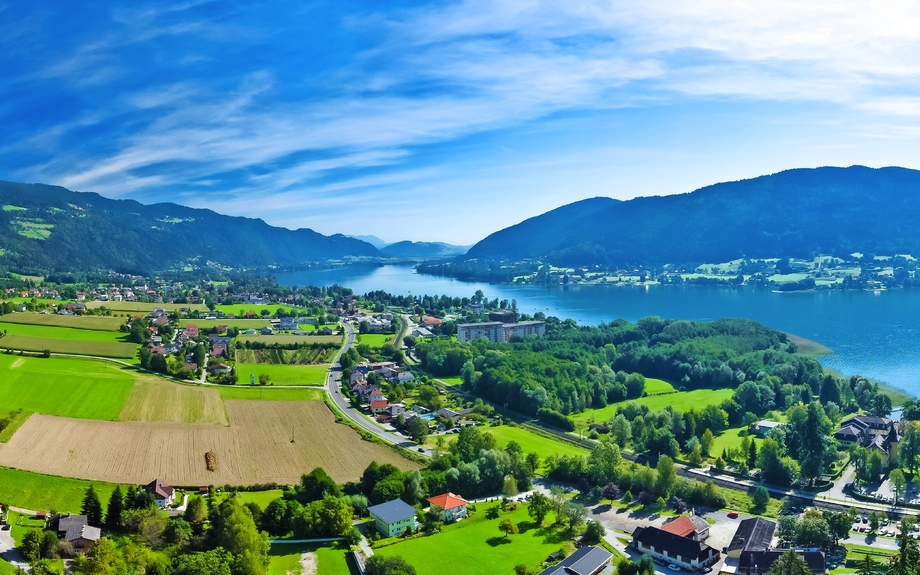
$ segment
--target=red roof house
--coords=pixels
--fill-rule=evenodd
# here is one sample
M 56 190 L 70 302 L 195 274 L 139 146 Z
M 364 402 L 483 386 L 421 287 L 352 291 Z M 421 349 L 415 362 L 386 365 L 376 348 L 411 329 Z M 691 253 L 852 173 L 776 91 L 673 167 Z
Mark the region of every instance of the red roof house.
M 444 510 L 442 514 L 442 520 L 449 523 L 459 520 L 466 517 L 468 501 L 458 495 L 448 492 L 448 493 L 431 497 L 427 499 L 431 507 L 437 506 Z

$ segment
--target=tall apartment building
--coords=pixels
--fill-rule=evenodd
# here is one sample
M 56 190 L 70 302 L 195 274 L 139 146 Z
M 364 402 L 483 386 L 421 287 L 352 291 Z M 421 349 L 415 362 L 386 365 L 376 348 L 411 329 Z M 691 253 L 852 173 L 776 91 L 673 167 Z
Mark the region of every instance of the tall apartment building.
M 505 324 L 500 321 L 469 324 L 458 324 L 457 329 L 458 342 L 469 342 L 481 338 L 486 338 L 492 343 L 501 343 L 509 341 L 513 337 L 525 337 L 534 335 L 540 337 L 545 334 L 545 321 L 533 321 Z

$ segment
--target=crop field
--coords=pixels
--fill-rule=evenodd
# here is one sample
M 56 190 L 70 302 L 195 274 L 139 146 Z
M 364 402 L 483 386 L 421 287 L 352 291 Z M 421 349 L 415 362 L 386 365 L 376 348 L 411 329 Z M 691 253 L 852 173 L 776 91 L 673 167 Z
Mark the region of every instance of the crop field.
M 79 513 L 86 489 L 92 484 L 103 503 L 107 502 L 115 488 L 114 484 L 103 482 L 93 482 L 77 479 L 46 475 L 18 469 L 0 467 L 0 501 L 18 507 L 39 511 L 54 511 Z
M 322 544 L 273 544 L 269 552 L 270 563 L 266 575 L 295 575 L 303 573 L 305 575 L 357 575 L 358 571 L 347 545 L 341 542 L 334 542 Z M 309 561 L 315 564 L 316 570 L 305 573 L 302 568 L 301 559 L 307 553 Z
M 156 476 L 173 485 L 246 484 L 270 482 L 293 484 L 298 482 L 302 474 L 321 465 L 336 482 L 355 481 L 371 461 L 394 464 L 403 469 L 416 469 L 418 465 L 402 458 L 387 447 L 366 441 L 347 426 L 335 424 L 333 415 L 322 402 L 226 401 L 230 427 L 200 424 L 129 422 L 111 422 L 64 418 L 35 414 L 26 422 L 7 444 L 0 445 L 0 464 L 43 473 L 124 483 L 144 483 Z M 206 452 L 216 453 L 217 468 L 209 472 L 204 464 Z
M 236 349 L 236 362 L 247 364 L 274 364 L 299 365 L 328 364 L 338 352 L 338 347 L 326 348 L 317 346 L 304 346 L 295 350 L 275 349 Z
M 245 400 L 278 401 L 322 401 L 324 392 L 320 389 L 308 387 L 296 388 L 277 388 L 261 386 L 247 386 L 234 387 L 220 386 L 219 390 L 221 398 L 232 400 L 236 399 Z
M 639 404 L 647 405 L 651 411 L 658 411 L 668 406 L 673 406 L 675 410 L 683 412 L 688 411 L 692 408 L 699 410 L 710 404 L 720 405 L 725 399 L 730 399 L 733 394 L 733 389 L 700 389 L 690 391 L 670 393 L 662 393 L 632 400 Z M 594 421 L 601 422 L 609 420 L 616 415 L 617 408 L 627 402 L 619 402 L 600 409 L 591 409 L 573 416 L 576 421 Z
M 241 383 L 248 383 L 250 374 L 254 374 L 257 382 L 259 374 L 268 374 L 275 385 L 314 385 L 321 386 L 325 384 L 329 364 L 305 365 L 293 365 L 236 363 L 236 370 Z
M 135 382 L 119 417 L 121 421 L 192 423 L 206 423 L 227 426 L 229 422 L 219 390 L 212 387 L 185 385 L 169 382 L 153 377 L 142 377 Z
M 582 455 L 586 456 L 590 453 L 588 449 L 559 441 L 537 434 L 525 428 L 503 425 L 485 428 L 481 430 L 490 433 L 495 437 L 498 447 L 503 448 L 511 441 L 517 442 L 522 448 L 525 454 L 532 452 L 537 452 L 542 460 L 551 455 Z
M 0 331 L 6 331 L 8 335 L 0 339 L 0 348 L 6 338 L 14 335 L 57 340 L 66 340 L 78 342 L 92 342 L 125 343 L 127 335 L 116 331 L 104 331 L 88 329 L 77 329 L 70 327 L 65 327 L 41 325 L 32 325 L 24 323 L 12 323 L 6 322 L 7 315 L 0 318 Z M 38 318 L 42 316 L 35 314 Z
M 238 339 L 241 341 L 257 341 L 261 343 L 270 344 L 275 343 L 284 345 L 291 344 L 315 344 L 333 343 L 340 344 L 344 341 L 341 335 L 324 336 L 322 335 L 302 335 L 276 334 L 263 336 L 259 335 L 240 335 Z
M 118 332 L 121 325 L 125 324 L 125 318 L 98 316 L 63 316 L 55 314 L 45 314 L 24 312 L 22 313 L 13 313 L 0 316 L 2 323 L 30 324 L 35 325 L 90 330 Z
M 257 305 L 255 304 L 230 304 L 228 305 L 217 305 L 214 311 L 221 311 L 226 314 L 232 314 L 236 316 L 244 316 L 251 311 L 257 315 L 261 315 L 263 310 L 267 310 L 270 315 L 274 315 L 278 309 L 298 311 L 305 314 L 306 310 L 295 306 L 278 304 Z
M 75 358 L 39 358 L 0 354 L 0 369 L 5 374 L 0 380 L 0 405 L 9 410 L 20 409 L 57 416 L 112 420 L 117 419 L 134 384 L 134 372 L 110 362 Z
M 39 352 L 47 351 L 55 353 L 131 359 L 135 357 L 137 346 L 131 343 L 88 341 L 78 341 L 42 338 L 14 335 L 10 334 L 0 339 L 0 349 L 6 349 Z
M 373 348 L 378 348 L 389 342 L 391 344 L 396 335 L 389 334 L 358 334 L 356 342 L 358 344 L 366 344 Z
M 209 330 L 212 328 L 220 326 L 235 327 L 243 330 L 252 328 L 258 330 L 264 327 L 272 325 L 268 319 L 219 319 L 215 320 L 193 319 L 182 319 L 178 322 L 180 327 L 184 327 L 190 324 L 194 324 L 201 330 Z
M 203 304 L 149 303 L 142 302 L 88 301 L 85 304 L 88 309 L 95 309 L 105 307 L 110 310 L 116 311 L 137 312 L 150 312 L 157 308 L 163 309 L 167 311 L 180 311 L 183 307 L 192 310 L 197 310 L 201 312 L 207 312 L 208 308 Z

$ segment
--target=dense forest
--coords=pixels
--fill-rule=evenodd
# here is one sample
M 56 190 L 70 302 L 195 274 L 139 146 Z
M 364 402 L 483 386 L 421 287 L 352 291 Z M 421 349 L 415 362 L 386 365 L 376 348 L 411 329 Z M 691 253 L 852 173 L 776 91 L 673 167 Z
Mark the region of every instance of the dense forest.
M 820 254 L 841 256 L 853 253 L 920 254 L 920 171 L 897 168 L 872 169 L 858 166 L 847 168 L 796 169 L 747 180 L 712 185 L 687 194 L 641 197 L 626 201 L 597 197 L 566 205 L 490 235 L 447 266 L 431 266 L 428 272 L 459 276 L 490 277 L 499 274 L 497 262 L 517 262 L 528 259 L 559 265 L 586 265 L 619 266 L 722 262 L 742 258 L 809 257 Z
M 325 236 L 309 229 L 291 230 L 273 227 L 258 219 L 225 216 L 206 209 L 194 209 L 170 203 L 146 205 L 130 200 L 111 200 L 94 193 L 78 193 L 54 186 L 0 182 L 0 229 L 4 232 L 0 241 L 0 267 L 23 273 L 65 272 L 104 269 L 141 274 L 178 267 L 194 261 L 203 266 L 208 262 L 235 267 L 263 267 L 271 265 L 293 265 L 355 257 L 381 257 L 380 252 L 368 243 L 341 235 Z

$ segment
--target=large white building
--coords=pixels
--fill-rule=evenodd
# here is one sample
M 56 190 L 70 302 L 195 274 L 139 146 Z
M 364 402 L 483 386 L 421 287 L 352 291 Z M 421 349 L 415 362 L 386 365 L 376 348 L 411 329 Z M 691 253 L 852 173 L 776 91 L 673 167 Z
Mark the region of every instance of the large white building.
M 543 336 L 545 332 L 545 321 L 529 321 L 510 324 L 505 324 L 501 322 L 488 322 L 469 324 L 458 324 L 457 329 L 458 342 L 469 342 L 481 338 L 486 338 L 492 343 L 501 343 L 509 341 L 512 337 Z

